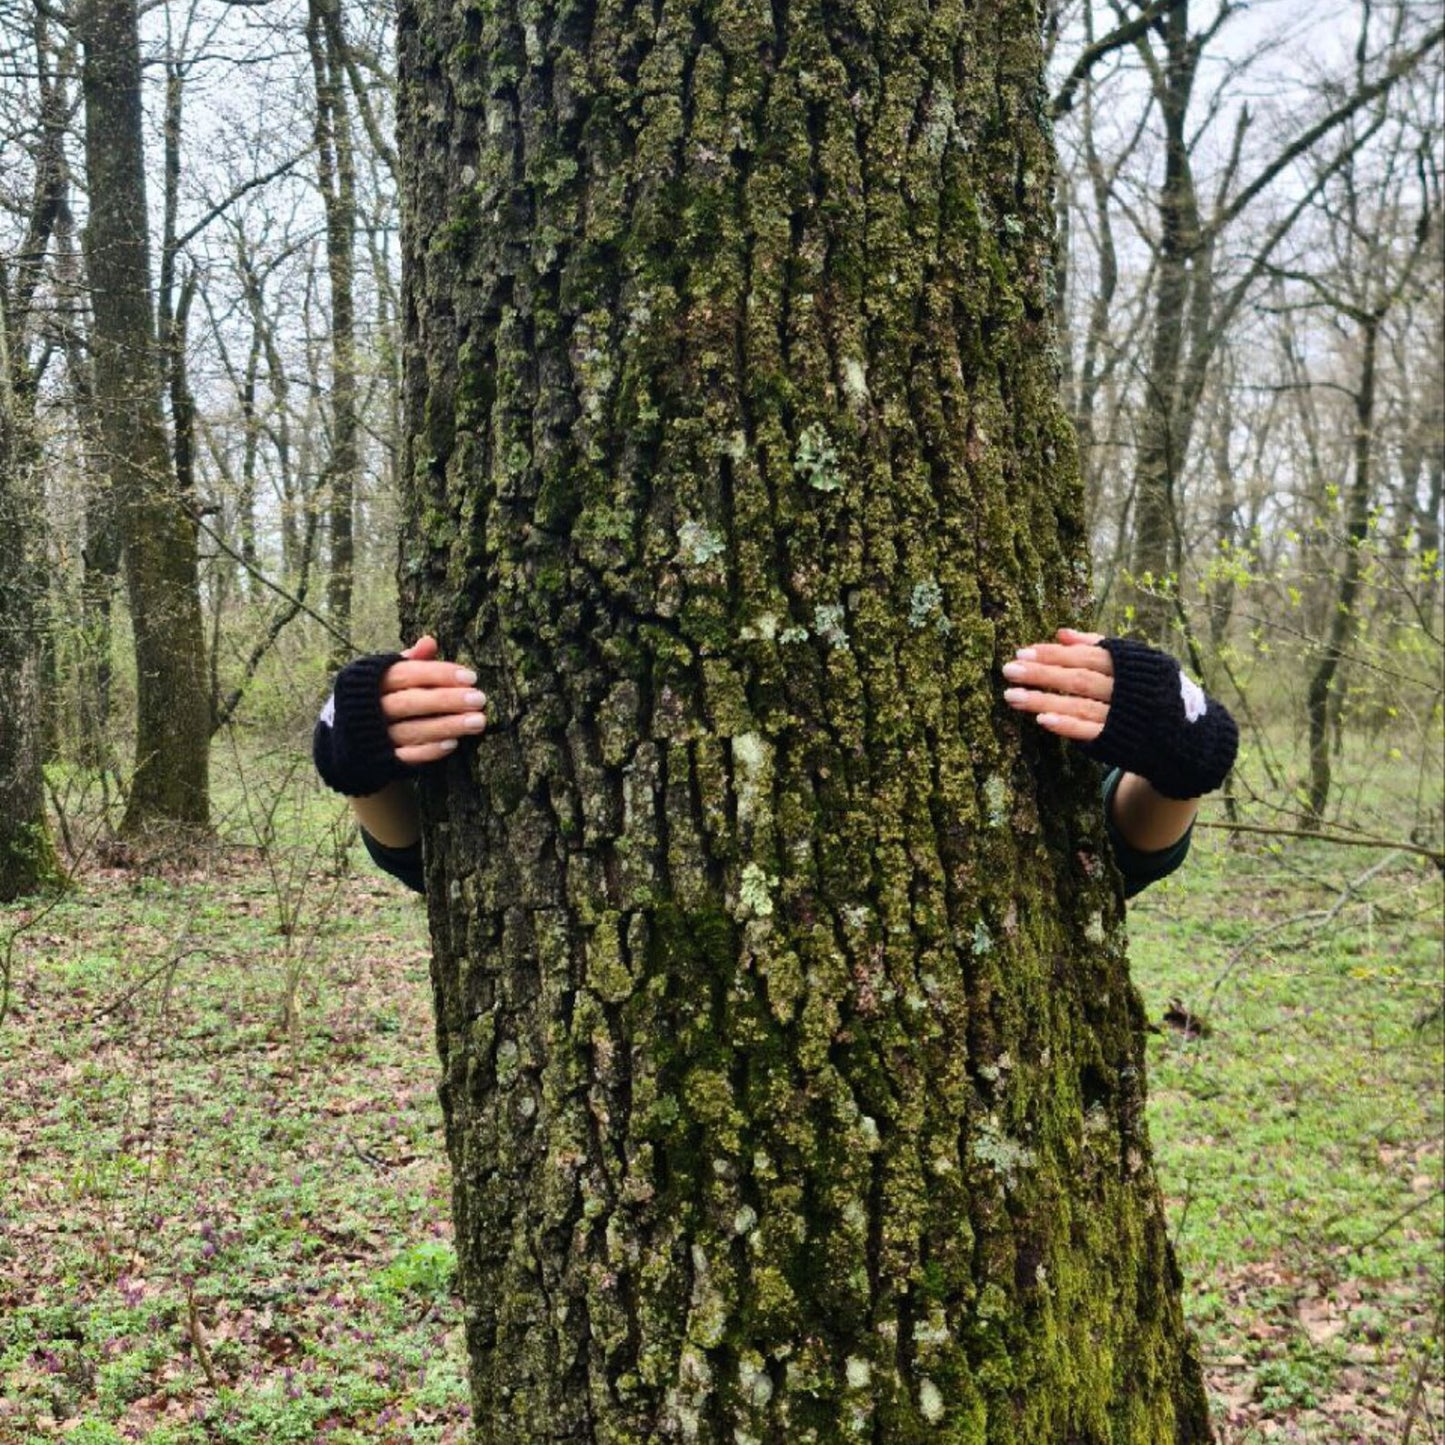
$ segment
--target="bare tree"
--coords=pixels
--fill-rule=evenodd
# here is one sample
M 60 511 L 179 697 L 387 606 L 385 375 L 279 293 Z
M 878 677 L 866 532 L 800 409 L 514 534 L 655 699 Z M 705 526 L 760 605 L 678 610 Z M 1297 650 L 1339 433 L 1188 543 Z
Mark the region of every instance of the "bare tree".
M 141 66 L 135 0 L 80 0 L 73 19 L 82 45 L 88 216 L 85 234 L 85 261 L 93 323 L 90 336 L 98 435 L 116 499 L 136 653 L 137 723 L 135 766 L 123 827 L 134 834 L 173 823 L 204 828 L 209 822 L 208 775 L 209 717 L 194 524 L 176 472 L 162 413 L 163 373 L 152 288 L 141 101 Z
M 1438 131 L 1417 129 L 1408 118 L 1390 117 L 1381 101 L 1379 114 L 1365 125 L 1371 134 L 1385 130 L 1381 143 L 1371 151 L 1357 146 L 1321 187 L 1317 208 L 1326 226 L 1329 265 L 1306 270 L 1278 267 L 1274 273 L 1298 288 L 1303 305 L 1325 308 L 1331 325 L 1343 335 L 1355 377 L 1331 384 L 1348 394 L 1352 412 L 1349 477 L 1340 499 L 1339 559 L 1326 598 L 1319 652 L 1309 676 L 1306 704 L 1309 734 L 1309 771 L 1305 826 L 1319 827 L 1330 795 L 1333 753 L 1341 709 L 1340 676 L 1350 642 L 1356 633 L 1368 544 L 1384 500 L 1378 476 L 1383 459 L 1378 435 L 1382 332 L 1389 314 L 1412 289 L 1440 222 L 1431 207 L 1439 193 Z

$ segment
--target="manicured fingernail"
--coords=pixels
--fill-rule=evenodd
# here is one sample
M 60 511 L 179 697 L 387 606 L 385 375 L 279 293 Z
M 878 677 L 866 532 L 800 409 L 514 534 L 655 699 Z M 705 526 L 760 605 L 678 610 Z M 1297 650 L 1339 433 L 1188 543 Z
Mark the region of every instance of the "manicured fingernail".
M 446 739 L 440 741 L 437 745 L 442 751 L 449 753 L 457 748 L 457 739 Z
M 1033 647 L 1018 649 L 1016 652 L 1016 659 L 1020 661 L 1033 661 L 1037 659 L 1037 653 Z
M 1015 660 L 1004 665 L 1001 673 L 1007 678 L 1014 680 L 1022 679 L 1026 674 L 1028 668 Z
M 467 669 L 457 669 L 455 676 L 455 681 L 459 686 L 470 687 L 476 683 L 477 677 L 475 673 Z
M 1025 690 L 1018 688 L 1005 689 L 1003 693 L 1004 700 L 1011 703 L 1020 701 L 1025 697 Z
M 480 731 L 486 726 L 486 716 L 480 713 L 469 713 L 462 716 L 462 725 L 469 730 Z
M 470 691 L 465 694 L 463 701 L 465 707 L 476 709 L 484 708 L 486 704 L 486 698 L 483 693 L 476 691 Z

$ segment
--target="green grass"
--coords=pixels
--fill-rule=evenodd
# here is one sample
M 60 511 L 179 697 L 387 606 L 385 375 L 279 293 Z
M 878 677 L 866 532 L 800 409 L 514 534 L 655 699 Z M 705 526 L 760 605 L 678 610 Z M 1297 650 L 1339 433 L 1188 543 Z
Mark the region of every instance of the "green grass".
M 217 767 L 218 847 L 143 878 L 94 847 L 75 887 L 50 909 L 0 909 L 0 959 L 12 934 L 13 1012 L 0 1029 L 0 1445 L 56 1440 L 168 1444 L 465 1440 L 468 1420 L 435 1071 L 423 909 L 359 858 L 341 806 L 254 756 Z M 1440 1440 L 1445 1408 L 1440 1386 L 1441 1048 L 1441 875 L 1423 859 L 1299 842 L 1276 847 L 1203 832 L 1183 874 L 1137 899 L 1130 913 L 1136 981 L 1156 1022 L 1174 996 L 1209 1019 L 1208 1037 L 1190 1040 L 1163 1024 L 1150 1040 L 1152 1136 L 1223 1441 L 1361 1441 Z M 73 834 L 88 827 L 83 779 L 72 779 Z
M 1175 997 L 1209 1024 L 1202 1039 L 1164 1025 L 1150 1042 L 1151 1133 L 1187 1284 L 1186 1307 L 1201 1337 L 1222 1433 L 1226 1440 L 1264 1440 L 1285 1423 L 1296 1440 L 1397 1441 L 1413 1409 L 1415 1440 L 1439 1440 L 1442 1417 L 1440 1338 L 1442 1177 L 1441 883 L 1435 866 L 1421 859 L 1299 842 L 1282 849 L 1228 846 L 1215 834 L 1201 841 L 1183 874 L 1139 899 L 1130 918 L 1134 975 L 1155 1021 Z

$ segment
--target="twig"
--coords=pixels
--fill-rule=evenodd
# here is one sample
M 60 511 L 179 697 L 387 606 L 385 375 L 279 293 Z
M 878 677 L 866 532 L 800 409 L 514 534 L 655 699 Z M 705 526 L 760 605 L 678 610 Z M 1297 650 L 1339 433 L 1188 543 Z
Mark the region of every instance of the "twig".
M 1307 938 L 1330 924 L 1348 903 L 1357 896 L 1357 891 L 1391 864 L 1399 851 L 1406 851 L 1401 847 L 1338 889 L 1339 896 L 1331 907 L 1312 910 L 1277 921 L 1257 930 L 1235 948 L 1213 985 L 1204 1011 L 1206 1015 L 1213 1013 L 1219 993 L 1242 958 L 1261 939 L 1295 925 L 1306 923 L 1311 925 L 1304 937 Z
M 1366 1241 L 1354 1247 L 1353 1254 L 1358 1257 L 1382 1239 L 1401 1223 L 1440 1198 L 1445 1191 L 1437 1187 L 1433 1192 L 1412 1204 L 1390 1221 Z
M 214 1390 L 219 1392 L 220 1386 L 204 1336 L 200 1322 L 192 1284 L 188 1282 L 186 1288 L 187 1322 L 188 1333 L 198 1362 L 209 1385 Z
M 145 975 L 111 1002 L 97 1009 L 91 1016 L 91 1022 L 98 1021 L 121 1008 L 143 989 L 156 979 L 169 971 L 173 971 L 183 959 L 195 954 L 200 954 L 209 957 L 209 950 L 198 946 L 184 950 L 167 959 Z
M 208 524 L 197 509 L 192 508 L 187 511 L 188 517 L 220 551 L 239 565 L 260 584 L 313 620 L 352 653 L 358 650 L 349 637 L 335 628 L 328 620 L 272 579 L 233 549 L 217 531 Z
M 1227 832 L 1292 838 L 1369 848 L 1385 848 L 1426 858 L 1445 871 L 1445 851 L 1413 843 L 1361 833 L 1329 833 L 1305 829 L 1292 829 L 1267 826 L 1202 820 L 1196 820 L 1195 827 Z

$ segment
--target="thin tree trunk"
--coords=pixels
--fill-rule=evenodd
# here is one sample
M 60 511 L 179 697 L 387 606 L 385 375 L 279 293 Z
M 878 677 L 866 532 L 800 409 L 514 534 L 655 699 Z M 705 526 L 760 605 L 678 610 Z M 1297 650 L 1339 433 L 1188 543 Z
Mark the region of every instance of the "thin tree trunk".
M 407 269 L 403 619 L 477 667 L 495 719 L 487 738 L 422 784 L 444 1105 L 478 1442 L 501 1445 L 975 1440 L 1023 1445 L 1191 1445 L 1210 1436 L 1145 1129 L 1142 1036 L 1092 770 L 1001 708 L 999 665 L 1086 604 L 1087 568 L 1077 457 L 1055 390 L 1047 277 L 1052 221 L 1037 13 L 1032 3 L 785 7 L 581 3 L 562 10 L 418 0 L 401 10 L 400 147 Z
M 1153 306 L 1153 326 L 1134 477 L 1135 532 L 1132 558 L 1134 626 L 1143 636 L 1163 640 L 1174 610 L 1168 593 L 1177 586 L 1179 562 L 1175 492 L 1184 457 L 1184 440 L 1177 432 L 1179 380 L 1189 313 L 1191 281 L 1198 282 L 1192 266 L 1200 239 L 1185 125 L 1199 54 L 1189 35 L 1189 4 L 1180 2 L 1164 18 L 1166 53 L 1163 74 L 1157 85 L 1165 137 L 1165 174 L 1159 202 L 1160 228 Z
M 1368 536 L 1373 483 L 1372 465 L 1378 338 L 1382 315 L 1377 312 L 1361 316 L 1362 354 L 1359 385 L 1355 398 L 1356 419 L 1352 481 L 1345 505 L 1346 531 L 1339 581 L 1327 622 L 1327 632 L 1320 659 L 1308 682 L 1307 697 L 1309 732 L 1310 783 L 1305 827 L 1318 827 L 1323 819 L 1332 781 L 1332 740 L 1337 730 L 1342 694 L 1337 679 L 1346 648 L 1356 629 L 1355 608 L 1363 571 L 1363 546 Z
M 0 692 L 0 902 L 8 902 L 56 882 L 58 870 L 46 816 L 43 789 L 39 659 L 47 572 L 43 562 L 43 527 L 34 432 L 26 401 L 17 396 L 9 334 L 12 320 L 8 306 L 0 305 L 0 620 L 0 674 L 6 681 Z M 0 271 L 0 301 L 5 300 L 5 278 Z
M 110 477 L 123 547 L 137 668 L 137 753 L 123 829 L 132 835 L 173 824 L 201 828 L 208 824 L 208 700 L 194 524 L 185 511 L 168 446 L 161 410 L 162 375 L 152 299 L 141 116 L 141 72 L 135 0 L 83 0 L 75 15 L 83 44 L 87 185 L 90 200 L 85 249 L 93 322 L 91 339 L 99 438 Z
M 103 462 L 91 361 L 77 321 L 62 328 L 71 411 L 76 421 L 82 467 L 83 526 L 78 663 L 79 720 L 78 759 L 84 765 L 105 770 L 115 767 L 111 741 L 111 699 L 113 679 L 112 608 L 121 566 L 122 550 L 111 479 Z M 56 273 L 58 282 L 75 301 L 74 310 L 79 314 L 85 283 L 75 243 L 69 202 L 62 206 L 56 233 Z
M 359 464 L 354 285 L 356 220 L 355 163 L 345 85 L 344 37 L 335 0 L 310 0 L 307 37 L 316 89 L 315 134 L 319 182 L 326 214 L 331 340 L 331 444 L 327 475 L 329 486 L 328 516 L 331 548 L 327 585 L 328 614 L 334 631 L 344 636 L 350 633 L 354 579 L 354 516 Z M 339 641 L 333 663 L 343 662 L 347 651 Z

